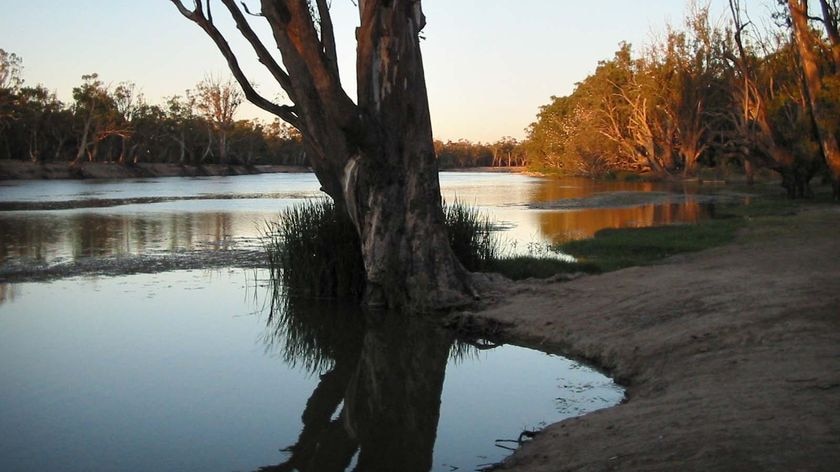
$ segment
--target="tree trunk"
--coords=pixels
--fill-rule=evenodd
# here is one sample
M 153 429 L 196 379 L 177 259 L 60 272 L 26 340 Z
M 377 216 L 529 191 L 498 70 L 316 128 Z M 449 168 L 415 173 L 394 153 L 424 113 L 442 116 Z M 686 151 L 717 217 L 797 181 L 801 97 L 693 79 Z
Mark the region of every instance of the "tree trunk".
M 243 72 L 229 44 L 204 11 L 201 1 L 195 1 L 191 11 L 178 0 L 172 0 L 182 14 L 197 24 L 214 40 L 249 101 L 287 121 L 301 131 L 309 160 L 323 190 L 335 200 L 337 207 L 345 207 L 359 234 L 368 282 L 367 303 L 425 311 L 463 305 L 472 301 L 474 296 L 469 275 L 457 260 L 449 246 L 445 232 L 419 37 L 425 21 L 419 0 L 359 0 L 360 26 L 357 30 L 357 104 L 343 91 L 338 71 L 335 38 L 327 0 L 261 0 L 262 14 L 270 28 L 283 62 L 282 68 L 263 44 L 234 0 L 221 0 L 261 62 L 293 101 L 294 107 L 277 105 L 259 95 Z
M 408 1 L 384 2 L 368 0 L 360 3 L 362 23 L 358 33 L 357 73 L 359 86 L 359 105 L 366 128 L 366 138 L 359 154 L 345 165 L 344 196 L 350 215 L 359 230 L 368 281 L 368 302 L 375 305 L 410 306 L 423 310 L 466 304 L 473 295 L 467 274 L 450 248 L 443 223 L 437 161 L 435 157 L 426 88 L 418 35 L 425 22 L 418 2 Z
M 840 200 L 840 146 L 830 124 L 830 119 L 819 98 L 822 87 L 822 80 L 820 76 L 816 55 L 813 49 L 814 41 L 808 22 L 807 7 L 807 0 L 788 0 L 795 40 L 809 101 L 809 106 L 820 144 L 823 156 L 832 176 L 833 184 L 833 196 L 835 200 Z
M 79 165 L 82 159 L 85 155 L 87 151 L 90 129 L 93 119 L 93 115 L 92 111 L 85 121 L 83 130 L 80 142 L 75 159 L 72 163 L 72 165 Z
M 840 74 L 840 31 L 838 31 L 838 26 L 836 22 L 836 13 L 827 0 L 820 0 L 820 3 L 823 16 L 823 21 L 829 41 L 831 49 L 831 53 L 833 72 L 836 74 Z

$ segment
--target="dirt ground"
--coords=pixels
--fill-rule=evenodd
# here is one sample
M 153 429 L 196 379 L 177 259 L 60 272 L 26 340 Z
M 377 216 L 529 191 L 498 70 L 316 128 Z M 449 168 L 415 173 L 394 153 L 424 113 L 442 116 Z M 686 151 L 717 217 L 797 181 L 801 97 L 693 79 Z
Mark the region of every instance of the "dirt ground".
M 520 449 L 500 467 L 504 470 L 531 471 L 671 470 L 688 471 L 840 471 L 840 207 L 827 207 L 746 227 L 735 244 L 669 260 L 656 266 L 632 268 L 564 283 L 491 284 L 497 303 L 486 310 L 471 314 L 475 323 L 504 324 L 502 331 L 510 341 L 585 360 L 606 370 L 627 388 L 627 401 L 619 406 L 551 425 Z

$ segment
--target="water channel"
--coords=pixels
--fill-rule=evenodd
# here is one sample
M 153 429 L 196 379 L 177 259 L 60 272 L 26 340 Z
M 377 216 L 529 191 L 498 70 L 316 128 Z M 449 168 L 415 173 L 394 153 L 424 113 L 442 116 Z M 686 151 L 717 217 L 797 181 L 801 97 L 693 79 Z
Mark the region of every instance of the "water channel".
M 603 375 L 570 360 L 514 346 L 480 350 L 453 338 L 451 333 L 393 314 L 362 313 L 354 307 L 329 302 L 303 303 L 273 297 L 265 282 L 265 270 L 232 267 L 103 277 L 71 277 L 48 282 L 0 283 L 0 438 L 0 470 L 131 471 L 251 470 L 292 471 L 391 470 L 422 471 L 475 470 L 505 457 L 519 433 L 562 419 L 618 403 L 623 391 Z M 299 200 L 318 197 L 317 183 L 311 174 L 278 174 L 221 178 L 182 179 L 176 178 L 118 182 L 0 182 L 0 202 L 74 202 L 69 209 L 0 212 L 0 264 L 59 263 L 89 257 L 160 254 L 182 251 L 231 251 L 258 247 L 263 221 L 275 218 L 278 210 Z M 531 242 L 552 243 L 589 236 L 601 228 L 698 221 L 713 209 L 700 198 L 649 184 L 596 184 L 582 179 L 552 180 L 509 174 L 444 173 L 441 177 L 445 198 L 477 205 L 491 214 L 504 238 L 522 248 Z M 541 204 L 612 192 L 661 192 L 655 203 L 637 203 L 616 208 L 552 208 Z M 113 206 L 96 206 L 103 200 L 115 200 Z

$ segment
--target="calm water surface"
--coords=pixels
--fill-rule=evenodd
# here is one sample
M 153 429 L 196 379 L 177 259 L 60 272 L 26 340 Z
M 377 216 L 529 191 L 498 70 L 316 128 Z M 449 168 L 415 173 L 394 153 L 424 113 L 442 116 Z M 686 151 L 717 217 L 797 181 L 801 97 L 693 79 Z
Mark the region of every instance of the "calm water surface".
M 264 174 L 247 176 L 200 178 L 165 178 L 130 181 L 44 181 L 0 182 L 0 201 L 76 201 L 80 207 L 72 210 L 0 212 L 0 262 L 25 260 L 54 262 L 83 257 L 164 253 L 169 251 L 246 249 L 256 247 L 265 221 L 275 219 L 278 211 L 302 200 L 320 197 L 319 186 L 313 174 Z M 583 208 L 572 210 L 531 210 L 528 205 L 589 196 L 604 192 L 629 191 L 637 192 L 670 191 L 668 187 L 649 183 L 600 183 L 585 179 L 547 179 L 510 174 L 448 172 L 440 175 L 445 200 L 457 200 L 478 206 L 487 211 L 498 224 L 503 240 L 521 249 L 533 242 L 559 243 L 591 236 L 601 228 L 638 227 L 681 222 L 695 222 L 709 215 L 709 206 L 675 193 L 675 203 L 648 204 L 619 208 Z M 129 204 L 100 208 L 85 207 L 86 201 L 98 199 L 131 199 L 148 197 L 170 198 L 175 200 L 143 204 Z
M 514 439 L 525 429 L 617 403 L 623 394 L 608 378 L 563 358 L 509 346 L 482 352 L 453 342 L 451 334 L 393 316 L 379 318 L 334 305 L 272 307 L 260 282 L 264 272 L 234 270 L 179 272 L 94 279 L 79 278 L 9 286 L 0 309 L 0 471 L 60 470 L 67 471 L 226 471 L 259 469 L 315 471 L 344 470 L 344 465 L 357 463 L 379 470 L 467 470 L 502 459 L 509 451 L 496 446 L 496 439 Z
M 0 470 L 128 471 L 261 470 L 339 471 L 354 466 L 384 470 L 469 470 L 501 459 L 510 452 L 497 446 L 496 439 L 516 439 L 523 430 L 619 402 L 623 393 L 605 377 L 566 359 L 508 345 L 481 352 L 419 321 L 359 312 L 347 307 L 324 304 L 302 304 L 269 296 L 262 271 L 233 269 L 221 271 L 184 271 L 102 278 L 74 278 L 45 283 L 0 283 Z M 0 264 L 33 261 L 56 263 L 83 257 L 158 254 L 189 250 L 223 251 L 258 247 L 264 221 L 275 219 L 279 210 L 320 194 L 312 174 L 267 174 L 218 178 L 174 178 L 122 181 L 0 182 L 0 201 L 28 202 L 73 201 L 78 208 L 66 210 L 0 212 Z M 570 211 L 531 209 L 530 205 L 609 192 L 672 191 L 652 184 L 603 184 L 581 179 L 550 180 L 511 174 L 442 173 L 444 198 L 480 206 L 498 223 L 502 237 L 523 249 L 529 242 L 556 243 L 589 236 L 599 229 L 696 221 L 709 215 L 710 208 L 689 196 L 623 208 L 580 208 Z M 95 208 L 90 200 L 119 200 L 127 204 Z M 163 198 L 157 203 L 135 204 L 133 198 Z

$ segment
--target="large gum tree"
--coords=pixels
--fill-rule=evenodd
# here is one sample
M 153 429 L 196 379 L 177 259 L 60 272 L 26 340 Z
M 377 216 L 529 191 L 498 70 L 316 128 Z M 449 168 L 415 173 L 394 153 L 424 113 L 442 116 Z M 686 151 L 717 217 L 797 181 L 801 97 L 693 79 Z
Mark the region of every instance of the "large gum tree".
M 358 231 L 368 281 L 368 304 L 417 310 L 434 310 L 467 304 L 475 295 L 469 276 L 449 247 L 443 223 L 437 163 L 435 157 L 419 35 L 425 24 L 420 0 L 358 0 L 360 24 L 356 32 L 357 52 L 356 62 L 357 96 L 355 101 L 343 90 L 339 76 L 335 34 L 328 0 L 261 0 L 259 12 L 233 0 L 220 0 L 259 60 L 289 97 L 292 105 L 281 105 L 265 98 L 254 89 L 222 32 L 214 24 L 210 0 L 194 0 L 189 7 L 180 0 L 171 0 L 183 16 L 198 25 L 216 44 L 249 101 L 283 119 L 301 132 L 313 169 L 324 190 L 347 214 Z M 249 22 L 265 21 L 271 31 L 273 45 L 264 43 Z

